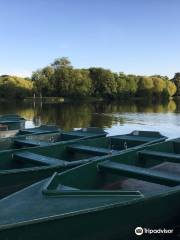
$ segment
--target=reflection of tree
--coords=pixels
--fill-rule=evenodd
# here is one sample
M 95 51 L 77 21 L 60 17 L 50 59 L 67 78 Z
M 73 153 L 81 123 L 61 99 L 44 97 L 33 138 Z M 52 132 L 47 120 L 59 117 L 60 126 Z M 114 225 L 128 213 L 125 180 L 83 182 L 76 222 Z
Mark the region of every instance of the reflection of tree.
M 168 110 L 168 111 L 173 112 L 177 111 L 176 110 L 176 105 L 175 101 L 171 100 L 171 102 L 170 100 L 167 106 Z
M 156 103 L 150 102 L 140 102 L 142 101 L 137 102 L 137 106 L 138 112 L 151 113 L 155 113 L 170 112 L 174 112 L 176 109 L 176 103 L 172 100 L 168 101 L 170 102 L 163 102 L 165 103 L 157 102 Z
M 15 113 L 20 115 L 26 119 L 33 119 L 34 115 L 34 110 L 32 106 L 32 103 L 20 102 L 13 101 L 9 102 L 5 102 L 0 104 L 0 114 L 6 114 Z
M 98 127 L 110 127 L 114 124 L 121 123 L 119 124 L 124 124 L 125 120 L 121 113 L 127 113 L 144 112 L 151 113 L 156 112 L 154 113 L 173 111 L 175 110 L 175 103 L 171 101 L 171 102 L 162 104 L 158 103 L 154 104 L 152 102 L 148 102 L 148 104 L 146 104 L 139 102 L 127 102 L 129 103 L 121 102 L 120 103 L 114 102 L 109 103 L 105 102 L 87 103 L 80 104 L 82 103 L 63 103 L 54 105 L 50 104 L 43 104 L 42 108 L 39 107 L 37 111 L 35 111 L 36 114 L 34 120 L 39 119 L 44 123 L 54 123 L 66 130 L 79 127 L 95 126 Z M 114 115 L 119 113 L 118 117 Z
M 116 102 L 106 103 L 102 102 L 94 105 L 95 109 L 95 112 L 112 113 L 130 112 L 135 112 L 137 111 L 137 107 L 135 103 L 133 102 L 123 103 L 125 102 Z
M 24 103 L 20 104 L 12 103 L 11 104 L 5 103 L 1 104 L 0 110 L 0 114 L 15 113 L 21 115 L 27 119 L 33 119 L 34 125 L 45 124 L 55 124 L 63 129 L 68 130 L 74 128 L 78 128 L 90 126 L 103 127 L 110 127 L 114 124 L 118 123 L 123 124 L 125 123 L 124 113 L 137 113 L 135 112 L 151 113 L 172 112 L 176 111 L 180 110 L 180 104 L 176 103 L 172 100 L 166 103 L 157 103 L 136 101 L 132 102 L 107 102 L 85 103 L 73 103 L 47 104 L 36 104 L 35 108 L 32 103 Z
M 111 127 L 113 123 L 113 121 L 116 121 L 117 123 L 117 119 L 113 119 L 115 118 L 112 116 L 108 116 L 100 114 L 93 114 L 92 117 L 91 121 L 89 125 L 89 126 L 104 127 Z
M 92 105 L 86 104 L 80 104 L 65 103 L 61 104 L 53 104 L 55 105 L 49 104 L 43 104 L 42 109 L 40 107 L 36 113 L 34 120 L 41 118 L 41 122 L 43 123 L 47 123 L 56 124 L 60 127 L 66 130 L 68 130 L 77 127 L 77 128 L 89 126 L 89 124 L 91 120 L 92 109 Z

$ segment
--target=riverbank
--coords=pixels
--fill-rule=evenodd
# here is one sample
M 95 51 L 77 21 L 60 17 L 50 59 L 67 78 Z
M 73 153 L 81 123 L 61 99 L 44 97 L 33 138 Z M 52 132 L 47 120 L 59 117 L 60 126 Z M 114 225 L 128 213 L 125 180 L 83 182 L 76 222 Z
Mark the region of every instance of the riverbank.
M 32 98 L 34 97 L 29 97 L 24 99 L 25 102 L 36 102 L 51 103 L 55 103 L 72 102 L 76 101 L 79 102 L 81 101 L 86 102 L 98 102 L 103 101 L 106 99 L 94 97 L 73 97 L 69 98 L 59 97 L 40 97 Z
M 171 97 L 165 98 L 161 97 L 157 98 L 153 97 L 146 98 L 148 97 L 139 97 L 131 96 L 119 98 L 111 98 L 93 97 L 81 97 L 77 96 L 79 97 L 38 97 L 34 98 L 32 97 L 28 97 L 24 99 L 24 102 L 35 102 L 40 103 L 38 102 L 45 103 L 54 103 L 79 102 L 87 103 L 96 102 L 135 102 L 137 101 L 145 103 L 150 103 L 150 102 L 154 103 L 158 103 L 167 102 L 171 100 L 175 100 L 176 99 Z M 176 98 L 179 102 L 180 98 L 180 96 L 178 100 L 178 98 Z

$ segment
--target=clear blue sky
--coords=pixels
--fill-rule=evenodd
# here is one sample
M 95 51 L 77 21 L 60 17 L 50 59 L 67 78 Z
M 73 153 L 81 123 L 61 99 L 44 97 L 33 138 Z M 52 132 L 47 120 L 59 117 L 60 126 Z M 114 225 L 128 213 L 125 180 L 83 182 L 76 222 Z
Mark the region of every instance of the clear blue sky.
M 180 0 L 28 0 L 0 0 L 0 74 L 11 74 L 30 75 L 32 71 L 45 66 L 52 62 L 57 57 L 68 56 L 74 67 L 82 67 L 87 68 L 93 66 L 99 66 L 113 70 L 113 71 L 146 75 L 155 74 L 159 74 L 171 76 L 176 72 L 180 71 Z

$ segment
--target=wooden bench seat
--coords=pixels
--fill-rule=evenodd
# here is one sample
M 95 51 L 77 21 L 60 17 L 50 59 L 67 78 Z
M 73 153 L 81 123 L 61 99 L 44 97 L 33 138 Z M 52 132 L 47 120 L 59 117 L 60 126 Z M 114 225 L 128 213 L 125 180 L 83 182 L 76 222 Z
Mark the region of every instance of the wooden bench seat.
M 115 174 L 117 174 L 131 178 L 134 178 L 147 181 L 147 182 L 151 182 L 165 185 L 170 186 L 174 186 L 178 184 L 180 184 L 180 176 L 167 173 L 161 172 L 157 170 L 143 168 L 135 166 L 119 163 L 114 162 L 110 161 L 106 161 L 98 164 L 98 168 L 100 171 Z
M 13 159 L 17 160 L 15 161 L 20 161 L 24 163 L 30 163 L 40 165 L 45 165 L 49 166 L 54 165 L 59 165 L 64 166 L 64 167 L 68 165 L 68 162 L 66 161 L 51 157 L 49 157 L 42 155 L 26 151 L 24 152 L 15 153 L 13 156 Z
M 145 150 L 138 152 L 140 159 L 143 159 L 152 158 L 156 160 L 159 160 L 171 162 L 180 163 L 180 154 L 171 153 L 165 152 L 154 151 L 148 150 Z
M 82 152 L 87 153 L 94 155 L 105 155 L 114 153 L 118 153 L 118 151 L 109 149 L 107 148 L 103 148 L 88 146 L 73 144 L 75 145 L 67 146 L 67 147 L 69 150 L 74 151 Z
M 68 161 L 62 160 L 55 158 L 42 155 L 27 151 L 23 151 L 25 152 L 20 152 L 13 155 L 13 159 L 17 161 L 19 161 L 25 163 L 37 164 L 39 167 L 39 165 L 44 166 L 48 166 L 57 165 L 60 167 L 65 168 L 69 168 L 79 166 L 79 165 L 87 163 L 91 161 L 96 161 L 97 159 L 97 157 L 93 157 L 79 160 L 73 161 Z
M 15 141 L 14 139 L 14 144 L 15 146 L 24 147 L 28 147 L 41 146 L 45 146 L 49 145 L 45 142 L 35 140 L 29 139 L 16 139 Z
M 111 139 L 115 139 L 127 141 L 131 141 L 140 142 L 144 143 L 156 140 L 156 138 L 150 137 L 139 136 L 125 135 L 120 135 L 118 136 L 112 136 Z

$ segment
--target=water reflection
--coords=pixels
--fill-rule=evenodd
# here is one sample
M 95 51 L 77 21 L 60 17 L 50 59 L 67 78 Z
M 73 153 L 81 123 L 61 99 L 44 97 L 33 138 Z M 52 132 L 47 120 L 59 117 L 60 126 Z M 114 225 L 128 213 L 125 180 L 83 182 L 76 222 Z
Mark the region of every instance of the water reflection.
M 125 103 L 124 102 L 118 103 L 107 103 L 103 102 L 89 103 L 71 103 L 49 104 L 38 104 L 34 105 L 33 103 L 6 103 L 0 104 L 0 114 L 15 113 L 21 115 L 25 118 L 30 120 L 29 124 L 36 126 L 42 123 L 56 124 L 60 127 L 66 130 L 69 130 L 73 128 L 78 128 L 90 126 L 94 126 L 107 128 L 110 134 L 126 132 L 126 133 L 132 130 L 137 129 L 159 130 L 169 136 L 174 137 L 180 136 L 180 104 L 172 100 L 166 103 L 156 104 L 141 102 L 140 101 Z

